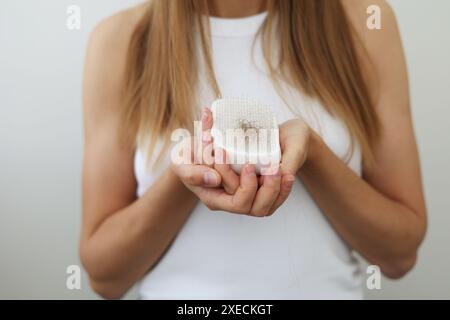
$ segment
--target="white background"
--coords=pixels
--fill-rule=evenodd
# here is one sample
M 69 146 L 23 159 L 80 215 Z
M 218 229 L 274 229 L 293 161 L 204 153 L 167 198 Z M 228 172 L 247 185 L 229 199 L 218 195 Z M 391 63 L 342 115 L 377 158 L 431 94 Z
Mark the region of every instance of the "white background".
M 75 299 L 96 297 L 89 288 L 84 273 L 82 290 L 68 291 L 65 286 L 67 265 L 79 264 L 77 248 L 80 224 L 80 187 L 82 147 L 81 81 L 85 47 L 88 36 L 94 25 L 104 17 L 138 2 L 134 0 L 41 0 L 3 0 L 0 7 L 0 252 L 0 298 L 54 298 Z M 412 105 L 417 138 L 420 149 L 426 195 L 429 213 L 429 231 L 421 249 L 418 266 L 403 280 L 393 282 L 383 279 L 381 290 L 368 292 L 367 298 L 450 298 L 450 194 L 450 174 L 448 168 L 450 161 L 450 97 L 450 18 L 450 0 L 390 0 L 396 12 L 402 34 L 409 67 Z M 80 6 L 82 11 L 82 30 L 70 32 L 66 26 L 66 8 L 73 4 Z M 135 292 L 131 292 L 128 297 L 135 297 Z

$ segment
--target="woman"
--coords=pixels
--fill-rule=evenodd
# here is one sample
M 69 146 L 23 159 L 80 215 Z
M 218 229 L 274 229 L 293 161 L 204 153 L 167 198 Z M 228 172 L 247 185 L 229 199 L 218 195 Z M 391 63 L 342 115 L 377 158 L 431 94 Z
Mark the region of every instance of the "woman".
M 313 298 L 361 299 L 363 275 L 353 253 L 359 254 L 390 278 L 400 278 L 413 268 L 426 228 L 426 212 L 421 184 L 419 160 L 410 115 L 406 69 L 399 35 L 392 10 L 383 0 L 278 0 L 221 1 L 217 0 L 164 1 L 154 0 L 108 18 L 94 30 L 88 48 L 84 81 L 85 143 L 83 182 L 83 225 L 80 246 L 81 259 L 89 275 L 92 288 L 104 298 L 119 298 L 139 280 L 141 298 L 224 299 Z M 252 165 L 245 166 L 238 177 L 227 165 L 171 164 L 167 152 L 171 132 L 178 127 L 190 128 L 192 121 L 199 118 L 200 106 L 208 106 L 220 94 L 228 96 L 250 96 L 271 105 L 279 121 L 282 157 L 280 173 L 258 178 Z M 366 8 L 374 3 L 382 9 L 382 30 L 369 30 L 366 26 Z M 205 131 L 212 126 L 211 114 L 206 108 L 201 117 Z M 206 134 L 205 145 L 211 141 Z

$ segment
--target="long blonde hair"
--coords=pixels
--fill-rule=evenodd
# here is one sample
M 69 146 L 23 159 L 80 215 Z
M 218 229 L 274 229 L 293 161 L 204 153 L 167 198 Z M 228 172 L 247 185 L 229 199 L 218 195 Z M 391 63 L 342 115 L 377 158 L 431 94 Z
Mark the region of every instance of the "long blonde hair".
M 318 0 L 268 0 L 267 17 L 260 31 L 266 62 L 274 83 L 286 81 L 305 94 L 318 99 L 332 115 L 339 117 L 344 123 L 351 134 L 353 145 L 356 141 L 360 146 L 364 161 L 369 164 L 373 161 L 373 145 L 379 134 L 379 124 L 356 51 L 354 34 L 340 1 Z M 148 9 L 138 24 L 131 38 L 128 51 L 124 98 L 124 128 L 127 132 L 127 136 L 146 146 L 148 158 L 152 157 L 158 137 L 164 141 L 163 150 L 170 144 L 170 134 L 173 129 L 181 127 L 191 128 L 198 109 L 196 94 L 198 87 L 200 59 L 205 62 L 207 78 L 214 92 L 219 96 L 220 90 L 215 79 L 211 55 L 208 20 L 203 17 L 209 13 L 208 0 L 153 0 L 148 2 Z M 276 60 L 271 53 L 274 45 L 279 49 Z M 198 41 L 195 30 L 200 31 Z M 162 151 L 157 158 L 157 162 L 161 159 Z M 199 53 L 197 40 L 201 49 Z

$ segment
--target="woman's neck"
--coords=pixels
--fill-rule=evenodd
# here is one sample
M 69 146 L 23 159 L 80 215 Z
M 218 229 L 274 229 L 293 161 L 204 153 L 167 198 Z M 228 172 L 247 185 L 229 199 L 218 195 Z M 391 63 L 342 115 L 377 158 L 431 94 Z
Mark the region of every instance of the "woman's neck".
M 210 6 L 210 15 L 223 18 L 238 18 L 255 15 L 262 12 L 266 10 L 267 4 L 267 0 L 209 0 Z

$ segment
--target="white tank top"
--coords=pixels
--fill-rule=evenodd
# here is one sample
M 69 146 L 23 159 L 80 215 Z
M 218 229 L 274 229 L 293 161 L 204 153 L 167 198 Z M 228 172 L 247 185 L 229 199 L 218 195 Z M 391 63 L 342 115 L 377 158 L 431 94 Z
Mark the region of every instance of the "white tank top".
M 289 197 L 272 217 L 258 218 L 222 212 L 212 212 L 200 201 L 168 250 L 159 262 L 140 282 L 140 294 L 143 299 L 351 299 L 362 299 L 362 276 L 358 262 L 350 250 L 328 222 L 298 178 Z M 266 17 L 266 12 L 252 17 L 236 19 L 210 18 L 212 39 L 212 51 L 216 78 L 224 96 L 243 96 L 255 98 L 271 106 L 280 124 L 295 116 L 285 104 L 267 74 L 259 38 L 252 52 L 252 44 L 258 29 Z M 341 122 L 331 116 L 317 101 L 309 99 L 297 92 L 291 92 L 287 98 L 290 106 L 298 110 L 308 124 L 320 134 L 325 142 L 335 154 L 344 159 L 348 154 L 350 143 L 349 135 Z M 135 156 L 135 173 L 138 183 L 138 196 L 142 195 L 152 184 L 169 164 L 169 154 L 165 163 L 153 172 L 147 171 L 142 151 L 137 150 Z M 353 152 L 348 164 L 359 176 L 361 172 L 361 157 L 358 149 Z M 214 98 L 203 91 L 201 107 L 210 105 Z

